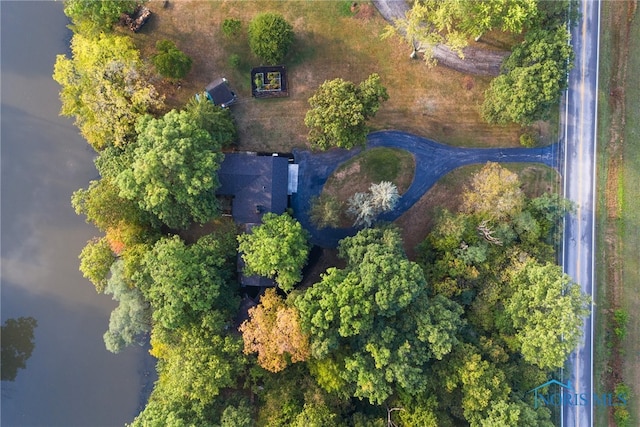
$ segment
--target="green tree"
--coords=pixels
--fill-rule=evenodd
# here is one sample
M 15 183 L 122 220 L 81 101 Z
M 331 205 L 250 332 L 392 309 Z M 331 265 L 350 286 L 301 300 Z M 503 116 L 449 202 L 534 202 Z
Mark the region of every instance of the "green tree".
M 97 292 L 102 293 L 107 285 L 107 280 L 111 266 L 115 262 L 116 258 L 106 238 L 95 238 L 87 242 L 87 244 L 79 254 L 80 264 L 79 268 L 85 278 L 93 283 Z
M 185 400 L 196 408 L 200 408 L 200 412 L 214 401 L 222 389 L 236 384 L 237 378 L 245 366 L 245 359 L 242 353 L 242 340 L 238 337 L 225 332 L 229 325 L 224 319 L 225 315 L 215 310 L 210 310 L 195 321 L 184 325 L 174 330 L 168 330 L 161 327 L 154 327 L 151 340 L 152 346 L 151 353 L 160 360 L 158 382 L 169 400 Z
M 248 30 L 249 40 L 249 45 L 253 53 L 260 59 L 268 64 L 276 64 L 282 61 L 286 55 L 294 39 L 293 27 L 286 21 L 282 15 L 275 13 L 268 12 L 259 14 L 250 21 Z
M 218 208 L 215 191 L 219 185 L 216 172 L 223 158 L 220 148 L 226 138 L 214 139 L 211 134 L 193 122 L 192 115 L 184 111 L 179 112 L 172 110 L 159 119 L 154 119 L 146 115 L 137 125 L 139 136 L 133 155 L 133 162 L 117 176 L 116 182 L 120 189 L 120 196 L 136 201 L 141 208 L 156 215 L 161 221 L 171 228 L 186 228 L 193 222 L 204 223 L 212 219 L 217 213 Z
M 252 427 L 254 424 L 252 417 L 252 411 L 250 406 L 246 402 L 242 402 L 239 406 L 227 406 L 223 411 L 220 422 L 220 427 Z
M 460 317 L 462 308 L 441 296 L 428 300 L 424 277 L 419 267 L 405 258 L 398 230 L 394 228 L 382 229 L 366 229 L 340 243 L 340 253 L 347 263 L 347 269 L 329 268 L 320 281 L 294 301 L 300 310 L 303 328 L 311 334 L 312 354 L 318 360 L 328 359 L 330 363 L 321 369 L 332 369 L 342 380 L 352 396 L 368 399 L 372 404 L 382 404 L 396 389 L 415 394 L 425 390 L 427 365 L 430 360 L 443 358 L 457 341 L 455 334 L 462 324 Z
M 569 42 L 570 34 L 564 26 L 560 26 L 553 30 L 533 30 L 528 32 L 523 43 L 515 48 L 503 66 L 506 72 L 493 80 L 485 93 L 485 100 L 482 107 L 482 115 L 488 122 L 501 124 L 513 122 L 526 126 L 537 120 L 544 120 L 548 119 L 553 106 L 557 104 L 567 84 L 568 73 L 572 66 L 573 52 Z
M 124 260 L 118 260 L 111 266 L 111 274 L 105 289 L 105 293 L 113 295 L 113 299 L 119 302 L 118 306 L 111 312 L 108 330 L 103 337 L 107 349 L 114 353 L 120 352 L 124 347 L 139 342 L 143 334 L 149 332 L 151 328 L 151 313 L 149 305 L 138 288 L 131 287 L 124 275 Z
M 581 338 L 583 321 L 590 311 L 590 298 L 582 292 L 579 285 L 571 281 L 570 277 L 563 273 L 559 266 L 551 264 L 542 265 L 529 260 L 523 266 L 515 267 L 511 281 L 514 291 L 504 305 L 506 314 L 510 317 L 516 332 L 515 337 L 525 360 L 544 369 L 554 369 L 562 367 L 570 352 L 574 350 Z
M 308 232 L 302 228 L 300 223 L 287 214 L 278 215 L 271 213 L 266 213 L 262 219 L 262 225 L 252 228 L 251 233 L 238 236 L 239 250 L 245 263 L 245 274 L 249 275 L 256 274 L 274 279 L 280 288 L 288 292 L 292 290 L 294 285 L 302 279 L 302 269 L 306 263 L 309 252 Z
M 107 31 L 111 29 L 112 25 L 118 21 L 122 13 L 132 13 L 140 1 L 132 0 L 64 0 L 64 12 L 72 21 L 76 26 L 82 29 L 101 31 Z
M 34 330 L 37 326 L 37 320 L 32 317 L 8 318 L 0 328 L 0 344 L 1 378 L 2 381 L 13 381 L 17 378 L 18 369 L 26 369 L 26 362 L 30 357 L 35 347 L 34 334 Z
M 293 424 L 291 425 L 294 427 L 317 427 L 334 426 L 338 427 L 345 424 L 340 423 L 338 420 L 337 414 L 333 413 L 325 404 L 320 405 L 308 403 L 304 405 L 304 410 L 297 415 Z
M 60 97 L 62 104 L 60 115 L 75 117 L 75 123 L 89 144 L 98 151 L 112 145 L 122 146 L 135 139 L 135 123 L 139 117 L 152 109 L 160 109 L 163 104 L 162 99 L 143 73 L 138 51 L 130 37 L 102 34 L 94 38 L 75 34 L 71 42 L 72 59 L 58 54 L 52 78 L 62 86 Z
M 87 221 L 93 224 L 102 231 L 119 227 L 123 222 L 139 227 L 144 230 L 143 234 L 152 234 L 151 229 L 159 225 L 153 217 L 140 209 L 136 202 L 120 197 L 120 189 L 111 179 L 103 178 L 90 181 L 88 188 L 75 191 L 72 196 L 71 203 L 77 214 L 82 214 L 86 216 Z
M 174 42 L 167 40 L 158 40 L 156 44 L 156 49 L 158 53 L 152 56 L 152 60 L 158 72 L 164 77 L 171 79 L 178 80 L 184 78 L 191 69 L 193 60 L 183 52 L 177 48 Z
M 462 49 L 467 46 L 470 39 L 479 38 L 485 33 L 494 29 L 517 34 L 521 32 L 535 21 L 538 13 L 538 2 L 534 0 L 486 0 L 470 1 L 448 0 L 420 0 L 414 2 L 405 19 L 398 20 L 395 24 L 397 28 L 388 28 L 386 35 L 401 32 L 415 49 L 417 44 L 422 44 L 432 48 L 437 44 L 444 44 L 456 52 L 462 57 Z M 431 58 L 431 54 L 427 52 L 426 59 Z
M 229 314 L 233 312 L 237 301 L 233 294 L 231 279 L 233 271 L 234 248 L 225 245 L 224 241 L 211 234 L 201 238 L 194 244 L 187 247 L 178 236 L 160 239 L 143 259 L 143 272 L 135 278 L 153 309 L 153 320 L 169 330 L 194 321 L 204 314 L 215 308 Z
M 379 75 L 374 73 L 358 85 L 340 78 L 324 82 L 309 100 L 311 108 L 306 114 L 304 121 L 309 130 L 308 141 L 319 148 L 324 150 L 335 146 L 348 149 L 365 144 L 369 130 L 365 123 L 376 114 L 382 102 L 389 98 L 385 87 L 381 84 Z
M 190 99 L 184 110 L 191 115 L 194 122 L 197 126 L 208 131 L 214 140 L 219 141 L 223 147 L 227 147 L 233 144 L 237 137 L 237 130 L 229 109 L 226 109 L 216 105 L 209 101 L 203 93 L 199 98 L 194 97 Z

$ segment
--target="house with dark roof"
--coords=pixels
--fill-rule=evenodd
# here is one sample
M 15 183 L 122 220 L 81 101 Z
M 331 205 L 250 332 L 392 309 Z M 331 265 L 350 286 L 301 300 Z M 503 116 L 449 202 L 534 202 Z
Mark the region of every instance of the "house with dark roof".
M 236 223 L 245 228 L 245 232 L 250 232 L 253 227 L 260 224 L 265 213 L 271 212 L 279 215 L 285 212 L 288 206 L 288 196 L 297 190 L 297 165 L 289 163 L 289 158 L 281 156 L 265 156 L 252 153 L 231 153 L 226 155 L 218 171 L 220 186 L 216 192 L 218 196 L 231 200 L 230 213 Z M 270 279 L 258 276 L 246 276 L 242 274 L 244 264 L 241 256 L 238 256 L 238 266 L 239 280 L 242 287 L 272 287 L 276 284 Z
M 272 212 L 278 215 L 284 213 L 288 206 L 289 158 L 278 156 L 261 156 L 250 153 L 232 153 L 226 154 L 218 172 L 218 177 L 221 184 L 216 193 L 220 196 L 226 196 L 231 198 L 231 215 L 236 222 L 242 224 L 260 224 L 263 213 Z

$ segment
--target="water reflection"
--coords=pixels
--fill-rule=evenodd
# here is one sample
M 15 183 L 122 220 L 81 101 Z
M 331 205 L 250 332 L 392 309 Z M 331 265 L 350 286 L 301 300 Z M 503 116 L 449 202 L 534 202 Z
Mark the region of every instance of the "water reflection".
M 102 336 L 109 323 L 109 315 L 115 306 L 109 296 L 96 294 L 95 289 L 78 271 L 78 256 L 84 244 L 98 232 L 76 215 L 69 202 L 72 192 L 87 185 L 97 174 L 92 162 L 95 153 L 80 137 L 71 120 L 59 117 L 59 87 L 51 77 L 56 55 L 67 52 L 69 32 L 62 2 L 21 2 L 0 0 L 2 10 L 0 27 L 1 104 L 0 122 L 1 200 L 0 230 L 1 325 L 4 319 L 31 316 L 38 321 L 33 330 L 34 347 L 24 369 L 16 368 L 15 381 L 2 381 L 2 406 L 0 422 L 1 427 L 24 426 L 104 427 L 121 426 L 131 421 L 144 404 L 153 375 L 153 360 L 144 347 L 131 347 L 116 355 L 106 351 Z M 2 374 L 14 374 L 6 372 L 3 347 Z M 2 344 L 8 342 L 3 329 Z
M 15 381 L 19 369 L 26 369 L 26 361 L 30 358 L 35 346 L 34 335 L 34 330 L 37 325 L 37 320 L 31 317 L 8 318 L 1 327 L 0 336 L 0 352 L 1 380 L 6 381 Z

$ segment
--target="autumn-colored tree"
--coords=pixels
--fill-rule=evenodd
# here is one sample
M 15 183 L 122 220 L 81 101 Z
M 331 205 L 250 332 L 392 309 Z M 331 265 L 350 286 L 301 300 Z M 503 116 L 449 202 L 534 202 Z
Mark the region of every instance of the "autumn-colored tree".
M 494 162 L 488 162 L 478 173 L 474 174 L 470 186 L 464 190 L 462 211 L 475 214 L 488 219 L 500 220 L 520 212 L 524 206 L 525 198 L 518 175 Z
M 60 97 L 62 105 L 60 115 L 75 117 L 75 123 L 89 144 L 98 152 L 109 146 L 123 146 L 135 139 L 136 134 L 135 127 L 136 120 L 151 109 L 160 109 L 163 105 L 163 100 L 144 74 L 139 52 L 130 37 L 102 34 L 98 37 L 88 37 L 77 34 L 73 38 L 71 44 L 72 58 L 59 54 L 55 62 L 53 77 L 61 86 Z
M 286 368 L 288 364 L 306 360 L 310 356 L 309 337 L 301 331 L 299 312 L 295 307 L 288 307 L 283 299 L 277 295 L 276 289 L 267 289 L 261 299 L 259 305 L 249 310 L 250 319 L 244 322 L 240 327 L 243 337 L 245 354 L 258 353 L 258 364 L 271 372 L 278 372 Z

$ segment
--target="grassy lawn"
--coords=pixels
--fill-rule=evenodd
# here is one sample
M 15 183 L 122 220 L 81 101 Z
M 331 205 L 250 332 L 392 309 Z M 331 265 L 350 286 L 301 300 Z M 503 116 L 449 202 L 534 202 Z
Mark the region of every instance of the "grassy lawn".
M 637 338 L 640 333 L 640 314 L 637 309 L 640 304 L 640 257 L 640 214 L 639 210 L 640 190 L 637 185 L 640 180 L 640 124 L 637 116 L 640 109 L 640 58 L 640 21 L 632 4 L 620 2 L 603 2 L 603 11 L 600 74 L 598 181 L 599 191 L 597 229 L 598 254 L 596 270 L 598 291 L 596 321 L 596 380 L 603 391 L 609 392 L 616 384 L 623 382 L 632 388 L 632 396 L 627 407 L 631 416 L 628 426 L 638 425 L 640 421 L 640 343 Z M 628 313 L 627 334 L 622 340 L 616 339 L 613 331 L 612 314 L 617 308 Z M 615 425 L 610 411 L 597 407 L 595 425 Z
M 415 204 L 397 220 L 396 224 L 401 227 L 406 251 L 410 259 L 415 259 L 415 247 L 423 241 L 432 228 L 440 210 L 445 209 L 453 212 L 458 211 L 462 203 L 461 189 L 470 184 L 472 175 L 479 171 L 483 165 L 471 165 L 459 168 L 449 173 L 442 178 Z M 560 177 L 554 169 L 538 164 L 506 163 L 501 165 L 518 174 L 522 184 L 522 188 L 528 197 L 535 197 L 547 192 L 558 192 L 560 185 Z
M 323 81 L 339 77 L 359 83 L 374 71 L 379 74 L 390 95 L 371 124 L 374 129 L 398 129 L 426 136 L 445 143 L 470 146 L 518 146 L 519 126 L 491 126 L 483 123 L 478 111 L 490 79 L 469 76 L 441 67 L 428 68 L 421 60 L 409 60 L 410 48 L 399 38 L 381 40 L 380 35 L 386 24 L 372 5 L 359 1 L 359 10 L 354 15 L 349 9 L 350 1 L 282 1 L 274 2 L 252 1 L 169 1 L 165 8 L 162 1 L 151 0 L 148 5 L 154 14 L 148 24 L 134 37 L 146 58 L 153 53 L 156 39 L 170 39 L 194 60 L 193 69 L 180 85 L 163 84 L 169 106 L 178 108 L 216 77 L 225 76 L 239 95 L 239 103 L 231 107 L 240 131 L 239 150 L 284 151 L 296 147 L 306 147 L 307 130 L 303 122 L 308 105 L 307 100 Z M 258 100 L 250 97 L 250 68 L 261 64 L 249 51 L 246 30 L 252 17 L 263 11 L 278 11 L 294 26 L 295 40 L 292 50 L 284 62 L 289 72 L 290 97 L 284 99 Z M 239 35 L 230 39 L 224 37 L 220 26 L 226 17 L 242 20 L 243 28 Z M 229 64 L 232 53 L 238 55 L 238 65 Z M 543 126 L 548 139 L 553 133 L 550 126 Z
M 382 147 L 377 147 L 363 152 L 343 164 L 330 176 L 323 190 L 331 195 L 335 196 L 340 200 L 346 200 L 356 192 L 366 192 L 371 184 L 386 181 L 390 181 L 397 185 L 398 193 L 402 194 L 410 187 L 415 171 L 415 161 L 413 155 L 405 150 Z
M 399 194 L 403 194 L 411 185 L 415 171 L 415 160 L 412 154 L 404 150 L 384 147 L 377 147 L 362 152 L 343 164 L 329 177 L 323 189 L 323 195 L 333 196 L 345 206 L 348 199 L 358 192 L 367 192 L 371 184 L 383 181 L 390 181 L 397 185 Z M 342 214 L 341 226 L 348 227 L 352 225 L 353 220 Z

